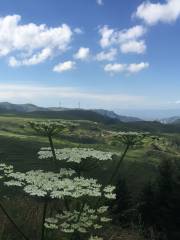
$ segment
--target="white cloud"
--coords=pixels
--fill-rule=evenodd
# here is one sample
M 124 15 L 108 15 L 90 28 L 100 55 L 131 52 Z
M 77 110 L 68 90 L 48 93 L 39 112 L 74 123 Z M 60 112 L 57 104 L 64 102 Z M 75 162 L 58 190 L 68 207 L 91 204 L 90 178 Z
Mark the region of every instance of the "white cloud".
M 146 30 L 143 26 L 139 25 L 137 25 L 133 27 L 128 29 L 123 30 L 118 33 L 117 33 L 119 42 L 123 42 L 125 41 L 138 39 L 143 36 L 144 36 L 145 32 L 146 34 Z
M 104 48 L 108 47 L 114 44 L 114 40 L 115 30 L 110 28 L 106 25 L 104 26 L 103 27 L 99 29 L 99 34 L 101 35 L 100 44 L 101 47 Z
M 55 72 L 59 72 L 59 73 L 71 70 L 75 68 L 75 62 L 73 61 L 65 61 L 67 62 L 60 63 L 55 66 L 54 65 L 53 71 Z
M 126 73 L 130 74 L 137 73 L 149 67 L 149 63 L 141 62 L 141 63 L 125 64 L 116 63 L 110 64 L 105 65 L 104 70 L 105 72 L 109 72 L 110 74 L 125 73 Z
M 79 28 L 75 28 L 74 31 L 76 34 L 83 34 L 83 30 Z
M 145 62 L 140 62 L 142 63 L 136 64 L 137 63 L 129 64 L 127 67 L 127 71 L 130 73 L 136 73 L 141 71 L 147 68 L 149 68 L 149 63 Z
M 106 72 L 115 73 L 120 73 L 125 71 L 126 69 L 126 64 L 112 63 L 114 64 L 107 64 L 104 68 L 104 69 Z
M 106 48 L 110 47 L 114 45 L 117 45 L 124 50 L 125 47 L 126 49 L 124 52 L 128 51 L 126 52 L 140 53 L 140 47 L 141 49 L 141 54 L 142 52 L 142 46 L 145 50 L 146 47 L 145 42 L 141 40 L 140 39 L 145 35 L 146 31 L 146 30 L 143 26 L 139 25 L 133 27 L 128 29 L 120 30 L 112 29 L 105 25 L 101 29 L 100 27 L 99 32 L 101 37 L 100 41 L 100 45 L 102 48 Z M 132 44 L 137 46 L 138 44 L 138 52 L 137 52 L 133 49 L 135 48 Z M 127 51 L 127 44 L 129 44 L 129 48 Z M 130 45 L 131 43 L 131 47 Z
M 72 39 L 73 32 L 69 26 L 65 24 L 60 25 L 62 26 L 52 28 L 45 25 L 46 24 L 38 25 L 33 23 L 25 24 L 21 24 L 21 16 L 17 15 L 8 15 L 8 16 L 0 18 L 0 57 L 10 55 L 9 62 L 10 66 L 30 65 L 37 64 L 42 62 L 56 54 L 59 54 L 67 50 Z
M 166 0 L 165 3 L 152 3 L 149 1 L 143 2 L 137 9 L 135 16 L 145 21 L 147 24 L 152 25 L 156 24 L 159 22 L 170 23 L 176 21 L 180 16 L 180 0 Z
M 133 40 L 122 44 L 120 48 L 121 48 L 121 52 L 124 53 L 134 53 L 141 54 L 145 52 L 146 50 L 146 45 L 144 41 L 143 40 L 139 41 Z
M 104 4 L 103 0 L 96 0 L 97 4 L 99 5 L 103 5 Z
M 48 105 L 52 104 L 54 106 L 61 100 L 63 104 L 64 102 L 73 107 L 77 107 L 76 102 L 80 101 L 87 106 L 95 107 L 99 106 L 107 108 L 107 107 L 118 106 L 126 104 L 135 104 L 140 103 L 144 101 L 144 97 L 142 96 L 130 95 L 122 93 L 106 93 L 108 92 L 101 93 L 93 91 L 86 91 L 82 89 L 78 88 L 67 87 L 61 86 L 45 86 L 37 85 L 5 84 L 0 84 L 0 101 L 8 101 L 12 102 L 21 103 L 30 102 L 36 104 Z
M 111 61 L 115 60 L 115 58 L 117 54 L 117 49 L 113 48 L 108 51 L 103 51 L 99 53 L 96 55 L 96 59 L 99 61 L 104 61 L 108 60 L 106 61 Z
M 90 56 L 90 49 L 89 48 L 81 47 L 81 49 L 80 47 L 78 51 L 74 56 L 75 59 L 83 60 L 87 60 Z
M 111 46 L 115 44 L 121 44 L 127 41 L 139 39 L 141 37 L 143 37 L 146 31 L 146 30 L 143 26 L 139 25 L 133 27 L 128 29 L 120 30 L 121 31 L 114 29 L 110 28 L 106 25 L 99 29 L 100 36 L 101 34 L 100 44 L 102 48 L 110 47 Z
M 15 67 L 24 65 L 26 66 L 31 65 L 35 65 L 43 62 L 48 59 L 48 58 L 52 56 L 52 50 L 49 48 L 44 48 L 41 52 L 37 52 L 39 53 L 33 55 L 29 58 L 20 60 L 18 60 L 14 57 L 10 57 L 9 60 L 9 64 L 11 67 Z

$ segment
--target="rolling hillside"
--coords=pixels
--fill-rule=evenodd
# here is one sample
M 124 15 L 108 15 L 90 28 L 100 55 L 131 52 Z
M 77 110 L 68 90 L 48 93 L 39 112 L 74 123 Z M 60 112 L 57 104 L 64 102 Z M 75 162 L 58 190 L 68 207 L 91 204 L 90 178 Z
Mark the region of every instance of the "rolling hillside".
M 88 116 L 92 115 L 92 119 L 95 118 L 99 119 L 100 118 L 102 117 L 102 119 L 108 118 L 116 121 L 117 120 L 124 122 L 133 122 L 140 121 L 142 120 L 138 118 L 125 116 L 119 115 L 112 111 L 101 109 L 91 109 L 93 110 L 77 109 L 66 108 L 56 107 L 41 107 L 31 104 L 14 104 L 7 102 L 1 102 L 0 105 L 0 110 L 1 112 L 14 113 L 29 113 L 42 112 L 47 113 L 43 115 L 54 116 L 64 116 L 65 118 L 68 116 L 74 118 L 86 118 L 85 116 L 90 115 Z M 101 117 L 99 115 L 99 118 L 97 114 L 101 115 Z

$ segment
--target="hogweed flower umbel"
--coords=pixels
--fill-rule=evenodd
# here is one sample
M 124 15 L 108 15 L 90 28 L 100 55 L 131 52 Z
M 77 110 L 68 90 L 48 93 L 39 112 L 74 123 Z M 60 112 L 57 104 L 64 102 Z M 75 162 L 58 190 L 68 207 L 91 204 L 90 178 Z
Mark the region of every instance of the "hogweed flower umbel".
M 83 208 L 83 211 L 81 212 L 77 210 L 67 211 L 63 211 L 62 214 L 56 214 L 54 218 L 47 218 L 45 223 L 45 227 L 52 230 L 56 229 L 60 229 L 61 232 L 68 233 L 72 233 L 76 232 L 83 233 L 87 233 L 91 230 L 94 229 L 94 230 L 102 228 L 104 223 L 108 223 L 111 219 L 107 217 L 106 218 L 108 208 L 105 206 L 103 206 L 96 210 L 91 208 L 91 207 L 86 204 Z
M 3 179 L 4 177 L 8 177 L 10 173 L 11 174 L 13 171 L 13 166 L 12 165 L 8 165 L 4 163 L 1 163 L 0 166 L 0 179 Z
M 73 148 L 55 149 L 53 142 L 52 137 L 63 131 L 74 127 L 74 125 L 60 121 L 39 121 L 35 122 L 29 122 L 30 126 L 38 133 L 49 138 L 50 148 L 41 148 L 38 154 L 38 159 L 54 159 L 55 167 L 54 171 L 33 170 L 25 172 L 18 172 L 14 171 L 12 166 L 7 166 L 4 164 L 0 164 L 0 177 L 5 177 L 4 184 L 9 187 L 18 187 L 31 197 L 34 197 L 42 200 L 39 202 L 43 203 L 41 231 L 41 240 L 44 240 L 45 232 L 45 228 L 52 230 L 58 230 L 67 236 L 75 236 L 76 239 L 82 235 L 88 240 L 102 240 L 102 238 L 96 235 L 99 229 L 100 229 L 111 220 L 108 216 L 108 207 L 98 203 L 95 206 L 96 200 L 102 199 L 106 202 L 107 200 L 116 198 L 115 187 L 109 182 L 106 184 L 99 183 L 97 179 L 84 177 L 88 175 L 79 173 L 86 170 L 84 166 L 88 166 L 88 170 L 90 169 L 87 163 L 98 164 L 113 160 L 114 153 L 101 151 L 90 148 Z M 117 133 L 117 138 L 121 140 L 123 144 L 128 144 L 128 146 L 133 146 L 142 140 L 144 136 L 137 133 L 122 133 Z M 59 203 L 61 208 L 50 210 L 49 202 L 55 199 Z M 59 165 L 55 164 L 59 162 Z
M 31 196 L 51 198 L 52 199 L 63 199 L 66 197 L 73 198 L 77 199 L 85 196 L 90 197 L 104 197 L 110 199 L 114 199 L 115 196 L 113 192 L 115 187 L 108 186 L 102 189 L 102 185 L 98 183 L 96 179 L 88 179 L 81 177 L 72 177 L 75 171 L 71 170 L 64 170 L 59 173 L 47 172 L 40 170 L 32 171 L 34 170 L 24 173 L 17 172 L 11 173 L 7 176 L 11 180 L 5 182 L 5 186 L 11 186 L 22 187 L 24 191 Z
M 98 161 L 103 161 L 112 160 L 114 154 L 110 152 L 106 152 L 95 150 L 91 148 L 65 148 L 63 149 L 55 149 L 56 157 L 57 160 L 62 161 L 72 162 L 77 163 L 81 163 L 81 161 L 88 159 L 95 159 Z M 39 159 L 48 159 L 53 157 L 52 153 L 50 148 L 41 148 L 38 154 Z

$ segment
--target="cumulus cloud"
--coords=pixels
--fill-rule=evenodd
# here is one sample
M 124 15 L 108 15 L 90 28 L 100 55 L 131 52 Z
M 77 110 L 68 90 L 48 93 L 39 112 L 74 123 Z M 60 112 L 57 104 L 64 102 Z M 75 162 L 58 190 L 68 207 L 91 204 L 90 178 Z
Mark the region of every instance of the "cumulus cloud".
M 146 31 L 144 27 L 140 25 L 138 25 L 128 29 L 120 30 L 121 31 L 114 29 L 110 28 L 106 25 L 99 29 L 100 36 L 101 34 L 100 44 L 102 48 L 105 48 L 113 45 L 114 44 L 121 44 L 127 41 L 134 40 L 136 40 L 144 35 Z
M 83 30 L 79 28 L 75 28 L 74 31 L 76 34 L 83 34 Z
M 75 62 L 73 61 L 65 61 L 67 62 L 60 63 L 55 66 L 54 65 L 53 71 L 55 72 L 59 72 L 59 73 L 67 71 L 69 71 L 75 68 Z
M 103 0 L 96 0 L 97 4 L 102 6 L 104 4 Z
M 127 66 L 125 65 L 127 64 L 112 63 L 114 64 L 109 64 L 105 65 L 104 70 L 107 72 L 114 73 L 112 74 L 116 73 L 120 73 L 125 71 Z
M 9 65 L 11 66 L 32 65 L 40 63 L 55 55 L 55 54 L 59 54 L 67 50 L 72 39 L 73 32 L 70 27 L 66 24 L 62 24 L 61 26 L 53 28 L 49 27 L 44 24 L 40 25 L 37 25 L 33 23 L 25 24 L 21 24 L 21 16 L 17 15 L 8 15 L 8 16 L 0 18 L 0 55 L 1 57 L 9 55 Z
M 149 63 L 145 62 L 141 62 L 141 63 L 136 64 L 138 63 L 129 64 L 127 67 L 127 71 L 130 73 L 136 73 L 141 71 L 147 68 L 149 68 Z
M 125 73 L 131 74 L 140 72 L 141 71 L 149 67 L 149 63 L 143 62 L 139 63 L 127 64 L 123 64 L 117 63 L 109 64 L 105 65 L 104 70 L 105 72 L 109 72 L 110 74 Z
M 146 46 L 144 41 L 140 40 L 145 34 L 146 33 L 146 29 L 143 26 L 139 25 L 135 26 L 131 28 L 122 30 L 118 30 L 110 28 L 106 25 L 99 29 L 99 33 L 101 37 L 100 41 L 100 45 L 102 48 L 106 48 L 110 47 L 114 45 L 118 45 L 120 48 L 124 50 L 124 53 L 128 53 L 130 52 L 137 53 L 141 53 L 145 51 Z M 135 52 L 135 47 L 134 45 L 138 46 L 138 50 L 136 51 Z
M 99 33 L 101 37 L 100 41 L 100 45 L 103 49 L 104 48 L 108 47 L 114 44 L 115 40 L 114 41 L 115 35 L 115 30 L 110 28 L 107 25 L 103 26 L 103 27 L 99 29 Z
M 113 48 L 108 51 L 103 51 L 99 53 L 96 55 L 96 59 L 99 61 L 111 61 L 115 60 L 115 58 L 117 54 L 117 49 Z
M 74 56 L 74 58 L 80 60 L 87 60 L 90 56 L 90 49 L 89 48 L 81 47 L 81 49 L 80 47 L 78 51 Z
M 143 20 L 149 25 L 153 25 L 159 23 L 157 22 L 170 23 L 176 21 L 180 16 L 180 1 L 178 0 L 166 0 L 165 3 L 152 3 L 149 1 L 144 2 L 139 6 L 138 6 L 135 16 Z
M 13 57 L 13 56 L 9 58 L 9 64 L 11 67 L 15 67 L 24 65 L 28 66 L 29 65 L 35 65 L 43 62 L 47 59 L 52 56 L 52 50 L 49 48 L 44 48 L 41 52 L 37 52 L 39 53 L 33 55 L 29 58 L 24 58 L 26 59 L 19 60 L 15 57 Z
M 131 41 L 129 41 L 122 44 L 120 48 L 121 48 L 121 52 L 124 53 L 134 53 L 141 54 L 145 52 L 146 50 L 146 45 L 144 41 L 143 40 L 139 41 L 133 40 Z

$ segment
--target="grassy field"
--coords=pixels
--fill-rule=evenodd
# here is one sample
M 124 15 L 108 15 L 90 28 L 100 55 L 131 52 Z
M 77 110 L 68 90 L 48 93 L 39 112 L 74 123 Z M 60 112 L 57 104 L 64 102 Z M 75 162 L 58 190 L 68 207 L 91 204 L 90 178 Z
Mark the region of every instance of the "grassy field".
M 37 159 L 37 152 L 42 147 L 48 146 L 48 142 L 46 138 L 38 135 L 28 126 L 28 121 L 41 120 L 48 119 L 35 116 L 21 116 L 14 114 L 0 115 L 0 158 L 2 162 L 13 164 L 16 170 L 23 171 L 34 169 L 41 169 L 48 170 L 52 169 L 51 162 L 47 160 L 41 161 Z M 160 140 L 157 144 L 149 139 L 145 140 L 143 145 L 130 150 L 120 169 L 119 176 L 125 178 L 135 200 L 146 183 L 155 179 L 157 172 L 157 168 L 161 159 L 170 158 L 178 161 L 180 157 L 179 140 L 178 134 L 161 132 L 157 134 Z M 106 136 L 106 132 L 110 130 L 121 130 L 120 126 L 106 124 L 102 122 L 95 123 L 87 120 L 76 120 L 74 121 L 80 125 L 70 134 L 60 134 L 54 138 L 54 143 L 56 148 L 73 147 L 89 147 L 102 150 L 111 151 L 121 154 L 124 148 L 121 144 L 115 144 Z M 38 233 L 36 226 L 40 220 L 34 221 L 41 211 L 38 202 L 34 202 L 32 208 L 32 201 L 31 203 L 27 197 L 22 203 L 22 195 L 11 190 L 7 194 L 3 201 L 7 207 L 8 204 L 10 213 L 14 217 L 25 232 L 33 239 L 38 239 Z M 9 233 L 13 232 L 13 228 L 9 224 L 6 219 L 2 218 L 6 229 L 0 229 L 0 240 L 16 240 L 19 235 Z M 136 231 L 136 233 L 133 232 L 117 233 L 119 237 L 115 237 L 111 239 L 134 240 L 142 239 Z M 100 176 L 101 182 L 105 179 L 111 171 L 112 163 L 110 162 L 103 171 L 102 175 Z M 98 169 L 94 169 L 90 174 L 99 178 L 99 173 Z M 28 210 L 23 219 L 20 216 L 22 212 L 26 211 L 27 208 Z M 13 202 L 11 196 L 14 195 Z M 31 229 L 29 232 L 25 229 Z M 2 238 L 5 234 L 6 238 Z M 1 218 L 2 213 L 0 213 Z
M 28 126 L 28 121 L 40 120 L 44 120 L 44 118 L 18 116 L 16 115 L 10 114 L 0 116 L 0 151 L 1 161 L 5 161 L 14 165 L 19 170 L 39 169 L 43 164 L 43 168 L 48 169 L 51 167 L 49 161 L 41 161 L 37 160 L 37 152 L 40 147 L 48 146 L 48 142 L 46 138 L 38 135 Z M 126 178 L 132 189 L 136 186 L 141 190 L 142 185 L 153 178 L 155 176 L 158 163 L 164 156 L 168 157 L 168 156 L 172 157 L 168 149 L 168 153 L 155 148 L 148 139 L 143 146 L 136 149 L 131 149 L 128 154 L 123 165 L 122 166 L 120 175 Z M 118 152 L 120 154 L 123 150 L 123 146 L 119 145 L 115 145 L 108 140 L 102 133 L 104 131 L 111 130 L 114 126 L 105 125 L 101 122 L 96 124 L 90 121 L 80 120 L 81 121 L 75 120 L 79 125 L 75 131 L 69 135 L 70 134 L 61 134 L 54 139 L 54 143 L 57 148 L 70 147 L 89 147 L 102 150 Z M 161 134 L 160 136 L 165 140 L 169 141 L 176 137 L 175 134 Z M 178 158 L 178 149 L 171 149 L 173 157 Z

